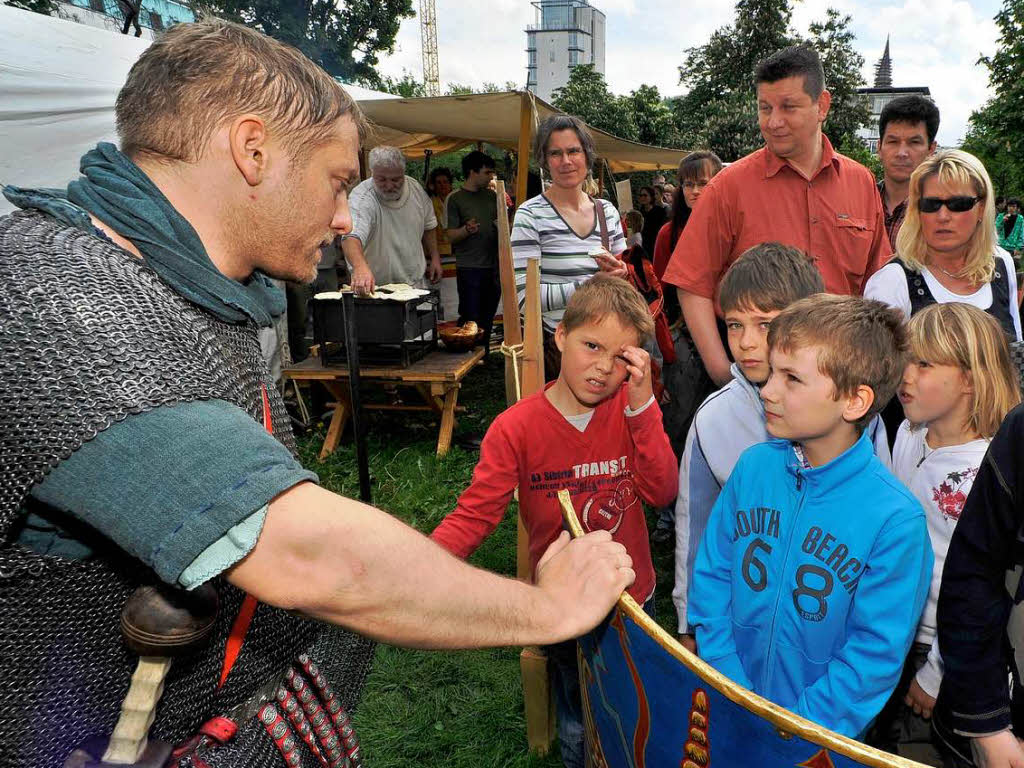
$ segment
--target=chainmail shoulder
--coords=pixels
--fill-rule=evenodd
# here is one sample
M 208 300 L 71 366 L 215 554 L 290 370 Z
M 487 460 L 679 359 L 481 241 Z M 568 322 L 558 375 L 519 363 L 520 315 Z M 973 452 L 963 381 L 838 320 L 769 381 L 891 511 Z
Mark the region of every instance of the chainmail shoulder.
M 24 211 L 0 219 L 0 631 L 0 766 L 59 766 L 76 745 L 113 727 L 136 660 L 124 649 L 118 629 L 120 607 L 136 587 L 157 577 L 112 544 L 88 560 L 74 561 L 32 553 L 9 541 L 11 528 L 32 488 L 55 466 L 104 429 L 129 416 L 169 404 L 217 398 L 236 404 L 262 424 L 264 387 L 268 393 L 275 436 L 294 452 L 289 418 L 262 357 L 256 327 L 225 324 L 177 295 L 145 264 L 108 241 L 63 224 L 40 212 Z M 320 668 L 355 699 L 371 662 L 373 644 L 339 629 L 324 633 L 320 624 L 260 604 L 235 667 L 222 689 L 217 687 L 224 644 L 243 595 L 218 578 L 221 608 L 213 638 L 205 650 L 172 665 L 151 736 L 177 743 L 191 735 L 204 720 L 242 705 L 254 690 L 306 650 L 325 658 Z M 242 765 L 231 760 L 210 762 L 212 766 Z

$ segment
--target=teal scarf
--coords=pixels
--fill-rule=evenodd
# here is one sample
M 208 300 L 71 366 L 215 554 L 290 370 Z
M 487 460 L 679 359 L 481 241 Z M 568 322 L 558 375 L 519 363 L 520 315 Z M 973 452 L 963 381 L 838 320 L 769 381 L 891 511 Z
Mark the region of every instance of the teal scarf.
M 82 157 L 80 169 L 83 176 L 69 184 L 67 190 L 31 189 L 3 186 L 4 196 L 16 207 L 46 212 L 66 224 L 94 233 L 89 213 L 135 245 L 148 265 L 179 294 L 225 321 L 240 324 L 251 320 L 260 326 L 268 326 L 286 307 L 284 293 L 258 270 L 244 283 L 231 279 L 219 271 L 208 255 L 197 233 L 138 166 L 112 144 L 101 143 Z

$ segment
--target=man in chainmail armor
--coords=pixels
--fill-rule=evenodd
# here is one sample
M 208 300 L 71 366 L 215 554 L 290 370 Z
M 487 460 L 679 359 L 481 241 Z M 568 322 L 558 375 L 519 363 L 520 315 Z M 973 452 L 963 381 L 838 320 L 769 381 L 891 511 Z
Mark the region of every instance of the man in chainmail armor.
M 358 149 L 366 126 L 357 106 L 337 83 L 295 50 L 240 26 L 214 21 L 171 28 L 140 56 L 116 102 L 120 148 L 102 143 L 81 159 L 81 177 L 62 190 L 2 189 L 19 211 L 0 219 L 0 681 L 0 768 L 81 765 L 100 758 L 91 745 L 110 737 L 137 660 L 122 641 L 118 617 L 128 597 L 147 583 L 169 590 L 215 589 L 220 608 L 208 643 L 171 664 L 149 738 L 176 746 L 169 766 L 359 766 L 358 744 L 349 719 L 372 656 L 372 639 L 428 649 L 550 643 L 580 635 L 601 619 L 634 575 L 624 549 L 600 534 L 552 545 L 532 586 L 473 569 L 385 513 L 323 490 L 295 458 L 288 417 L 261 355 L 257 332 L 285 309 L 283 295 L 268 279 L 312 281 L 321 247 L 352 229 L 346 194 L 358 176 Z

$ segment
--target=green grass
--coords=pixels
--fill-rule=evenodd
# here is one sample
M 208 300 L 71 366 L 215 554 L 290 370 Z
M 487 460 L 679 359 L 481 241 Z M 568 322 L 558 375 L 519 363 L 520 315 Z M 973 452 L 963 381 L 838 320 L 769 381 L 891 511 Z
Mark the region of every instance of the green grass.
M 367 763 L 374 768 L 448 767 L 453 768 L 560 767 L 556 743 L 551 754 L 543 758 L 527 752 L 517 648 L 451 652 L 425 652 L 380 646 L 355 721 Z M 374 504 L 427 534 L 454 508 L 458 495 L 468 486 L 478 453 L 454 445 L 448 455 L 440 460 L 435 457 L 437 422 L 425 413 L 368 412 L 366 416 L 369 460 Z M 500 354 L 492 354 L 487 367 L 479 367 L 466 378 L 459 399 L 467 410 L 459 417 L 455 435 L 481 434 L 504 407 L 503 363 Z M 300 441 L 301 461 L 319 475 L 323 486 L 343 495 L 358 498 L 358 480 L 353 444 L 348 433 L 337 450 L 322 463 L 316 458 L 325 436 L 323 426 Z M 515 570 L 516 520 L 512 511 L 470 560 L 474 565 L 511 576 Z M 663 621 L 671 617 L 671 545 L 654 549 L 659 582 L 658 613 Z M 412 390 L 402 390 L 403 397 L 416 398 Z

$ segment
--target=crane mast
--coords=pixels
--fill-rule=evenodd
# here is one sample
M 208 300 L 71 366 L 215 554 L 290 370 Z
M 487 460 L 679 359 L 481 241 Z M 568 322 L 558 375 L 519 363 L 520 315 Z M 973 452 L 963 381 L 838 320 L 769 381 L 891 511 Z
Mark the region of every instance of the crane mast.
M 440 96 L 440 88 L 439 75 L 435 0 L 420 0 L 421 40 L 424 84 L 428 96 Z

